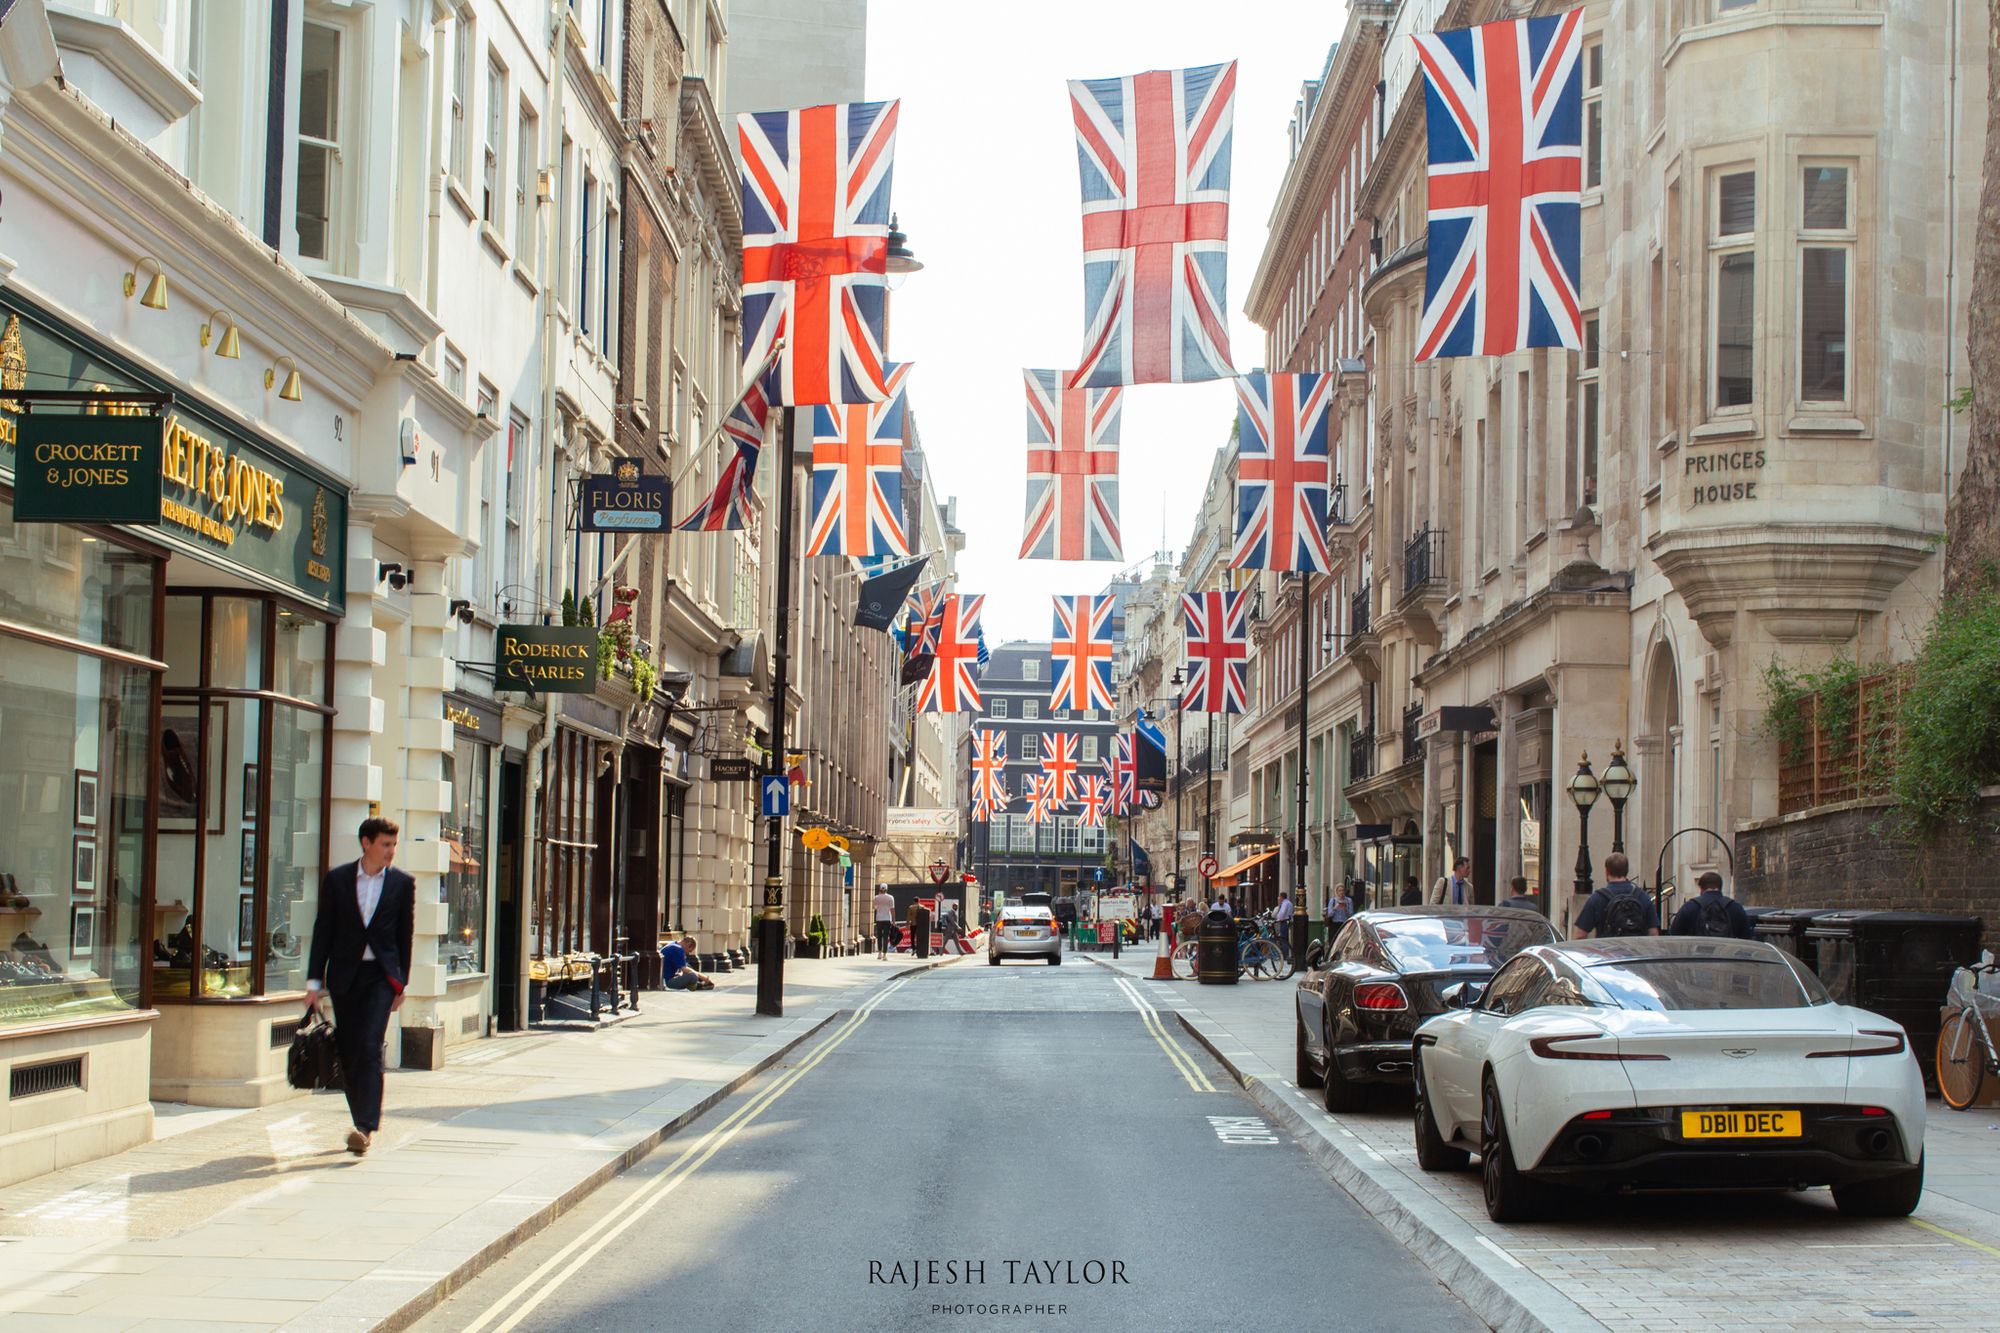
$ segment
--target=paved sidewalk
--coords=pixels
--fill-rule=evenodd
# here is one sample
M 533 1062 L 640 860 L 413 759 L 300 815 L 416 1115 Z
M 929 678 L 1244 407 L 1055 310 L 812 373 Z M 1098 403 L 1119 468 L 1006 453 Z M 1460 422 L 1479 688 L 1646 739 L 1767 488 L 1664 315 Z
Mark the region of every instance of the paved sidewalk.
M 786 967 L 786 1016 L 775 1020 L 756 1017 L 754 969 L 722 975 L 714 992 L 645 993 L 640 1013 L 596 1032 L 528 1032 L 455 1047 L 445 1070 L 389 1074 L 384 1125 L 369 1156 L 355 1160 L 341 1146 L 348 1119 L 339 1094 L 318 1094 L 247 1112 L 182 1109 L 162 1117 L 156 1142 L 0 1191 L 0 1325 L 9 1330 L 289 1329 L 306 1333 L 399 1327 L 816 1031 L 892 978 L 929 965 L 903 959 L 796 960 Z
M 1583 1202 L 1569 1222 L 1501 1227 L 1486 1219 L 1476 1171 L 1428 1175 L 1415 1164 L 1408 1097 L 1389 1092 L 1366 1111 L 1335 1116 L 1294 1085 L 1294 982 L 1244 981 L 1232 987 L 1146 981 L 1137 987 L 1151 1004 L 1174 1014 L 1275 1117 L 1306 1139 L 1324 1168 L 1426 1261 L 1458 1296 L 1497 1328 L 1659 1330 L 1716 1327 L 1768 1329 L 1990 1329 L 2000 1289 L 2000 1107 L 1955 1113 L 1933 1100 L 1926 1142 L 1927 1190 L 1915 1219 L 1863 1221 L 1839 1217 L 1825 1190 L 1802 1195 L 1680 1196 Z M 1141 952 L 1090 960 L 1136 978 L 1151 978 L 1152 958 Z

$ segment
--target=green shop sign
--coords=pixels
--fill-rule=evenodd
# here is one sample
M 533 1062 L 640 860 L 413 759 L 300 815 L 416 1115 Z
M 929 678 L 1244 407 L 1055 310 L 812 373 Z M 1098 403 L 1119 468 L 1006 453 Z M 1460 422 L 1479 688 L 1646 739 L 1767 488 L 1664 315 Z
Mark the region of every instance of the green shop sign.
M 57 415 L 44 410 L 16 417 L 15 521 L 158 524 L 161 514 L 161 419 L 147 407 L 136 414 Z
M 159 539 L 218 564 L 237 568 L 330 610 L 343 609 L 347 488 L 290 461 L 284 453 L 227 427 L 176 386 L 156 380 L 9 296 L 0 309 L 0 478 L 15 482 L 17 508 L 36 483 L 26 475 L 34 464 L 32 445 L 52 423 L 59 430 L 95 431 L 106 437 L 142 421 L 151 434 L 146 468 L 134 467 L 129 492 L 103 481 L 95 489 L 105 506 L 63 520 L 148 525 Z M 23 412 L 24 402 L 7 395 L 38 390 L 173 394 L 173 406 L 161 416 L 137 417 L 122 405 L 76 416 Z M 151 498 L 150 517 L 139 516 L 136 497 L 143 484 Z M 151 482 L 141 482 L 139 471 L 151 471 Z
M 598 629 L 587 626 L 500 625 L 496 633 L 496 690 L 536 693 L 590 694 L 597 685 Z

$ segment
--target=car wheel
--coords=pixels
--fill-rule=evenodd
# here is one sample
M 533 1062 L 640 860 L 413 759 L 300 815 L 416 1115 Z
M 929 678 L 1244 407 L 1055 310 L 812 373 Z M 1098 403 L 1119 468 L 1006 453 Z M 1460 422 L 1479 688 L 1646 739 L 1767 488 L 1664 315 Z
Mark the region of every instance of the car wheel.
M 1489 1072 L 1482 1081 L 1481 1132 L 1482 1182 L 1485 1205 L 1491 1221 L 1503 1223 L 1536 1221 L 1547 1213 L 1546 1188 L 1525 1176 L 1515 1164 L 1505 1126 L 1504 1113 L 1496 1087 Z
M 1834 1203 L 1843 1215 L 1859 1217 L 1905 1217 L 1917 1207 L 1923 1190 L 1924 1168 L 1921 1158 L 1914 1167 L 1893 1176 L 1832 1188 Z
M 1049 955 L 1047 960 L 1050 966 L 1059 966 L 1062 961 L 1062 956 L 1059 951 Z
M 1413 1086 L 1413 1120 L 1416 1156 L 1420 1168 L 1428 1173 L 1465 1169 L 1469 1163 L 1469 1155 L 1466 1150 L 1452 1146 L 1439 1133 L 1435 1116 L 1428 1102 L 1428 1096 L 1422 1071 L 1422 1060 L 1419 1052 L 1413 1060 L 1412 1074 Z
M 1322 1100 L 1327 1112 L 1352 1112 L 1361 1109 L 1366 1099 L 1367 1091 L 1365 1086 L 1354 1083 L 1345 1076 L 1338 1057 L 1336 1048 L 1330 1036 L 1323 1033 L 1326 1056 Z
M 1302 1019 L 1295 1014 L 1295 1032 L 1296 1060 L 1295 1085 L 1303 1090 L 1322 1087 L 1322 1077 L 1314 1066 L 1306 1047 L 1306 1032 Z

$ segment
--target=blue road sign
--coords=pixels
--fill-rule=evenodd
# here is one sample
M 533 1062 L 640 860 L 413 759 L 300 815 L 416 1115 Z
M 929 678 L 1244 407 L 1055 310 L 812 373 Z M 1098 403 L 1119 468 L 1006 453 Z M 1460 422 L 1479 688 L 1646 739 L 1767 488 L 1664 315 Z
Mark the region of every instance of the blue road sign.
M 788 816 L 789 806 L 789 781 L 785 775 L 766 775 L 761 779 L 762 799 L 762 814 L 767 817 L 778 818 Z

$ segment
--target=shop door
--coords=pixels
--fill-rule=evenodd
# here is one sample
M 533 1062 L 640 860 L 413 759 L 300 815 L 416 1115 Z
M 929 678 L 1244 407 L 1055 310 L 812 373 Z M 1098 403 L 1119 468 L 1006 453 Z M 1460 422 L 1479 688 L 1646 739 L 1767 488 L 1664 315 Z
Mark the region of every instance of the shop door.
M 501 1031 L 518 1031 L 521 1027 L 522 892 L 521 879 L 523 829 L 523 766 L 517 757 L 503 758 L 498 807 L 499 829 L 495 884 L 497 896 L 495 911 L 496 950 L 493 957 L 497 1017 Z

